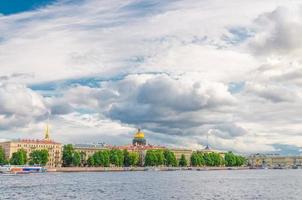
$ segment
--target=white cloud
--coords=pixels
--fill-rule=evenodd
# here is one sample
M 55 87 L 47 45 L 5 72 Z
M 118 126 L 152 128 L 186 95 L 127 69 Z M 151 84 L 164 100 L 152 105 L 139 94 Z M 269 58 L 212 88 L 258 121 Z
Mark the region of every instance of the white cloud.
M 45 105 L 42 97 L 38 94 L 29 89 L 23 85 L 10 83 L 0 83 L 0 128 L 3 128 L 19 126 L 23 126 L 30 122 L 47 115 L 48 111 Z
M 27 136 L 38 133 L 41 128 L 41 123 L 50 109 L 58 140 L 67 141 L 81 141 L 81 135 L 85 135 L 86 139 L 125 142 L 137 125 L 143 127 L 149 136 L 151 141 L 171 145 L 201 147 L 205 144 L 205 135 L 210 129 L 213 133 L 211 144 L 217 148 L 237 150 L 242 152 L 265 151 L 274 150 L 273 143 L 301 146 L 300 124 L 302 72 L 300 53 L 302 45 L 301 34 L 301 8 L 298 1 L 264 1 L 260 0 L 250 1 L 234 0 L 226 2 L 218 0 L 197 1 L 193 0 L 179 1 L 152 1 L 146 4 L 140 1 L 129 0 L 125 1 L 117 0 L 112 1 L 88 0 L 73 4 L 58 3 L 40 10 L 8 16 L 0 16 L 0 129 L 0 138 L 4 138 L 10 130 L 19 131 Z M 93 86 L 81 82 L 82 78 L 97 78 Z M 59 86 L 54 89 L 47 88 L 48 80 Z M 39 86 L 39 92 L 28 88 L 34 83 Z M 230 83 L 235 87 L 234 91 L 228 88 Z M 79 81 L 74 85 L 70 79 Z

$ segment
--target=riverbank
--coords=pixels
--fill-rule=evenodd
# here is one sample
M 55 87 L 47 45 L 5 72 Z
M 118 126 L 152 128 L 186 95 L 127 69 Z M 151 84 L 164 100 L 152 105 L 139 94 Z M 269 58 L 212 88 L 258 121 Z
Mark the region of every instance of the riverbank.
M 138 171 L 172 171 L 189 170 L 199 171 L 220 170 L 244 170 L 251 169 L 248 167 L 62 167 L 60 168 L 49 168 L 48 167 L 47 172 L 117 172 Z

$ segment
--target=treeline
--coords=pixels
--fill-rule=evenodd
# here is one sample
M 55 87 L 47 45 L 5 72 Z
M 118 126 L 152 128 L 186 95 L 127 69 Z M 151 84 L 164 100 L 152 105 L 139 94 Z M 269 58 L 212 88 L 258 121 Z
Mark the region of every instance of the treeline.
M 10 159 L 8 160 L 5 159 L 5 153 L 3 149 L 1 147 L 0 150 L 0 165 L 4 165 L 8 164 L 15 165 L 24 165 L 28 164 L 33 165 L 39 165 L 44 166 L 47 164 L 49 157 L 48 150 L 46 149 L 40 150 L 36 150 L 32 151 L 29 155 L 29 157 L 27 156 L 27 152 L 23 149 L 19 149 L 18 151 L 13 153 Z
M 188 166 L 187 160 L 183 154 L 179 160 L 177 160 L 173 152 L 169 150 L 148 150 L 145 155 L 143 159 L 139 153 L 135 152 L 130 152 L 126 150 L 113 149 L 109 150 L 101 150 L 88 157 L 87 160 L 85 159 L 86 155 L 82 154 L 83 152 L 80 153 L 75 150 L 72 145 L 65 145 L 63 149 L 63 167 L 79 167 L 83 166 L 96 167 L 107 167 L 114 166 L 119 167 L 142 166 L 169 166 L 173 167 L 180 166 Z
M 114 166 L 119 167 L 142 166 L 162 166 L 175 167 L 179 166 L 182 167 L 191 166 L 195 167 L 206 166 L 225 166 L 229 167 L 245 165 L 247 161 L 245 157 L 236 155 L 231 152 L 225 153 L 223 157 L 218 153 L 213 152 L 209 153 L 199 152 L 193 152 L 190 158 L 190 162 L 187 161 L 186 157 L 182 154 L 180 159 L 177 160 L 174 153 L 168 149 L 162 150 L 147 150 L 145 155 L 141 155 L 136 152 L 130 152 L 126 150 L 113 149 L 109 150 L 101 150 L 88 157 L 85 153 L 76 151 L 71 144 L 63 146 L 62 161 L 62 167 L 82 167 L 86 166 L 93 167 L 107 167 Z M 15 165 L 24 165 L 28 164 L 45 166 L 49 159 L 48 149 L 39 150 L 35 150 L 30 153 L 28 158 L 27 153 L 23 148 L 13 153 L 11 158 L 8 160 L 5 159 L 5 151 L 0 147 L 0 165 L 10 164 Z
M 74 149 L 72 145 L 65 145 L 63 148 L 63 156 L 62 158 L 64 167 L 79 167 L 83 166 L 96 167 L 106 167 L 115 166 L 119 167 L 126 166 L 126 167 L 131 166 L 137 166 L 140 164 L 139 161 L 139 154 L 136 152 L 129 152 L 126 150 L 123 151 L 118 149 L 105 150 L 101 150 L 96 152 L 91 156 L 90 156 L 86 159 L 87 155 L 83 152 L 78 152 Z
M 191 156 L 191 166 L 197 167 L 198 166 L 225 166 L 229 167 L 236 166 L 242 166 L 246 164 L 246 159 L 245 157 L 236 155 L 231 152 L 225 153 L 223 158 L 219 153 L 211 152 L 212 153 L 197 152 L 193 152 Z
M 208 166 L 241 166 L 246 164 L 246 160 L 245 157 L 236 155 L 231 152 L 225 153 L 223 158 L 219 153 L 212 152 L 208 153 L 200 152 L 193 152 L 190 158 L 190 162 L 187 161 L 186 157 L 182 154 L 179 160 L 176 159 L 175 154 L 171 151 L 167 149 L 163 150 L 160 149 L 156 150 L 147 150 L 144 156 L 140 155 L 136 152 L 129 152 L 126 150 L 113 149 L 109 150 L 103 150 L 96 152 L 90 156 L 86 159 L 86 155 L 82 152 L 80 153 L 73 149 L 73 145 L 65 145 L 63 149 L 63 166 L 68 167 L 74 166 L 107 167 L 114 166 L 118 167 L 141 166 L 162 166 L 175 167 L 179 166 L 182 167 L 191 166 L 195 167 Z

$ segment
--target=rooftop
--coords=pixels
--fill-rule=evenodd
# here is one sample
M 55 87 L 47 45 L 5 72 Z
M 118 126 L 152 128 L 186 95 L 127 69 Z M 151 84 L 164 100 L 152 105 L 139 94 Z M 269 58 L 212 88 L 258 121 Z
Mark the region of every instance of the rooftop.
M 14 139 L 16 140 L 11 140 L 11 142 L 27 143 L 28 145 L 28 143 L 43 144 L 61 144 L 52 140 L 47 140 L 41 139 L 43 140 L 35 139 Z M 8 142 L 10 142 L 9 140 Z

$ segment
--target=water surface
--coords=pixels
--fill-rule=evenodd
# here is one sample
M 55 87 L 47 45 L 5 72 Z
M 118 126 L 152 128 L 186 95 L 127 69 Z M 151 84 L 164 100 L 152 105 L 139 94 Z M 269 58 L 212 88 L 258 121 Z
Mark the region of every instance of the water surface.
M 183 200 L 218 199 L 224 199 L 229 200 L 238 199 L 293 199 L 297 200 L 302 198 L 302 170 L 230 170 L 228 171 L 182 171 L 160 172 L 153 171 L 143 172 L 112 172 L 80 173 L 51 173 L 10 176 L 0 175 L 0 199 L 16 199 L 20 200 L 45 199 L 54 199 L 63 200 L 76 199 L 95 200 L 99 199 L 128 200 L 144 199 L 149 200 L 156 200 L 179 199 Z

